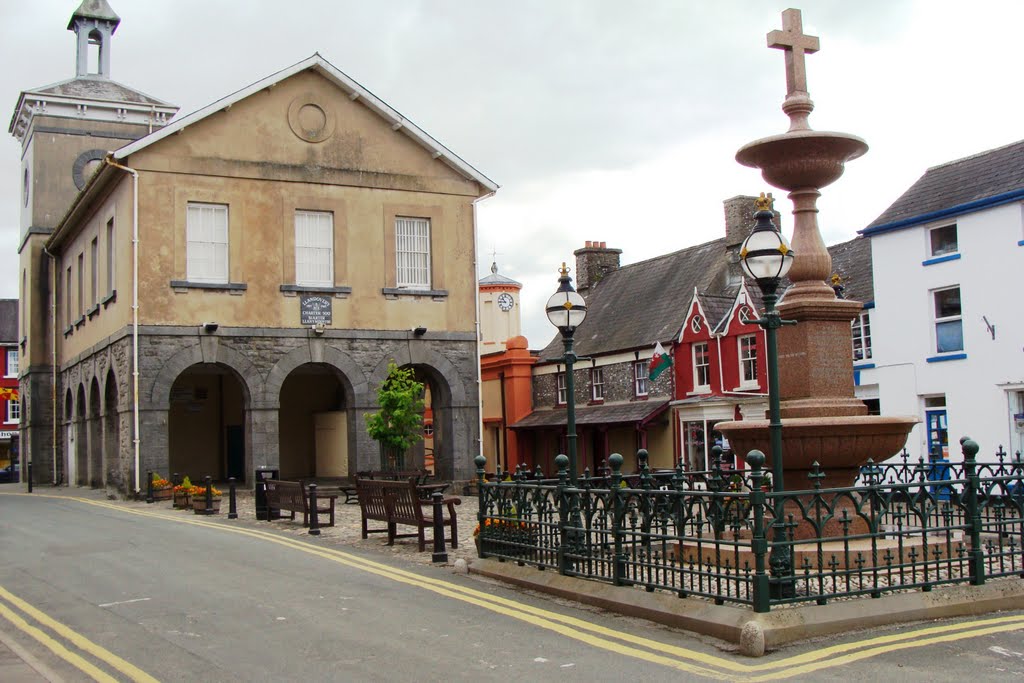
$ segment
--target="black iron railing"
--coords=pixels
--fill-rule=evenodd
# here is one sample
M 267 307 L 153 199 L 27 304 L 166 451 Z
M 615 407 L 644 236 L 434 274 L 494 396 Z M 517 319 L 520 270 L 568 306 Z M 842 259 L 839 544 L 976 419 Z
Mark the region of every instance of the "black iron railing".
M 480 555 L 623 586 L 633 586 L 749 606 L 762 613 L 774 605 L 814 601 L 821 604 L 841 596 L 880 596 L 886 592 L 911 589 L 929 591 L 942 584 L 962 583 L 981 584 L 988 578 L 1024 575 L 1024 466 L 1019 455 L 1010 459 L 1000 451 L 994 463 L 977 463 L 977 444 L 963 440 L 964 463 L 910 461 L 904 456 L 895 464 L 877 465 L 868 461 L 851 487 L 821 488 L 824 473 L 816 464 L 802 490 L 767 491 L 762 455 L 753 451 L 747 458 L 747 471 L 725 470 L 716 456 L 714 468 L 705 472 L 675 471 L 654 473 L 647 466 L 647 451 L 638 451 L 639 474 L 623 476 L 621 455 L 611 455 L 609 472 L 593 477 L 585 471 L 575 487 L 569 483 L 566 456 L 557 457 L 558 479 L 545 479 L 541 471 L 498 472 L 494 482 L 484 481 L 483 458 L 477 460 L 480 489 L 479 536 Z M 770 576 L 766 566 L 773 545 L 781 546 L 791 557 L 792 576 Z M 768 539 L 768 529 L 779 514 L 787 529 L 784 540 Z M 772 584 L 786 581 L 787 589 L 770 598 Z

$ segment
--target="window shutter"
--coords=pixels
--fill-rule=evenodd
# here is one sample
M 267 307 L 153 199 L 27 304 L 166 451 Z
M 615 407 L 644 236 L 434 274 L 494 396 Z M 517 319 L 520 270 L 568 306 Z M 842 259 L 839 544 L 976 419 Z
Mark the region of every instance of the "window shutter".
M 189 203 L 187 211 L 187 254 L 186 258 L 187 280 L 197 282 L 226 284 L 228 280 L 228 207 L 224 205 Z

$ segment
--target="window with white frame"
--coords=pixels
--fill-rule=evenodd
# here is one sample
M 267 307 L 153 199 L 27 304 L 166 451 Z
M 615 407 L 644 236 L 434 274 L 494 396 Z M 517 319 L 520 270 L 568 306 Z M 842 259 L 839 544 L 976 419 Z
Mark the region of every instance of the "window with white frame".
M 932 257 L 937 257 L 957 253 L 958 249 L 957 228 L 956 224 L 934 228 L 929 231 L 929 252 Z
M 228 205 L 189 202 L 187 209 L 187 254 L 186 277 L 189 282 L 216 284 L 227 284 L 229 280 L 228 273 Z
M 19 372 L 19 357 L 18 350 L 12 348 L 7 350 L 6 377 L 16 377 Z
M 84 253 L 79 253 L 77 260 L 77 285 L 78 309 L 79 317 L 84 316 L 85 310 L 85 270 Z
M 107 222 L 106 229 L 106 257 L 107 261 L 106 268 L 107 281 L 106 282 L 106 293 L 109 295 L 113 293 L 115 282 L 115 245 L 114 240 L 115 236 L 114 229 L 114 219 L 110 218 Z
M 562 405 L 567 403 L 566 378 L 565 373 L 557 373 L 555 377 L 556 381 L 556 398 L 557 404 Z
M 695 390 L 706 390 L 710 388 L 710 359 L 708 343 L 703 342 L 693 344 L 692 348 L 694 379 L 694 386 Z
M 591 398 L 595 401 L 603 401 L 604 395 L 603 368 L 595 368 L 597 367 L 591 369 L 590 373 L 591 377 Z
M 852 356 L 854 361 L 864 361 L 872 358 L 871 334 L 870 325 L 870 316 L 868 311 L 863 311 L 851 322 L 852 332 Z
M 757 352 L 756 335 L 745 335 L 738 338 L 740 374 L 741 385 L 757 385 Z
M 395 225 L 396 237 L 396 286 L 400 288 L 421 289 L 431 289 L 430 220 L 422 218 L 397 217 Z
M 334 287 L 333 221 L 333 213 L 299 210 L 295 214 L 295 237 L 296 285 L 323 287 Z
M 959 286 L 933 291 L 936 350 L 939 353 L 962 351 L 964 347 L 963 340 L 961 294 Z
M 91 242 L 90 247 L 90 287 L 91 301 L 93 305 L 98 304 L 98 289 L 99 275 L 98 271 L 99 261 L 99 257 L 98 238 L 94 238 Z
M 15 423 L 20 422 L 20 400 L 15 399 L 7 401 L 7 423 Z
M 633 364 L 634 374 L 634 388 L 636 396 L 648 396 L 648 361 L 638 361 Z

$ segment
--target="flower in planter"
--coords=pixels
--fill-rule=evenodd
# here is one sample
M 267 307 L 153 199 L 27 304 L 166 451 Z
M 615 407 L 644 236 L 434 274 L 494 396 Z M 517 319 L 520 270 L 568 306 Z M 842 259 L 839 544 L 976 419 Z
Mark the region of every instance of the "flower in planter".
M 152 487 L 154 491 L 166 489 L 171 488 L 171 482 L 156 473 L 152 473 Z
M 190 494 L 193 488 L 194 488 L 191 482 L 189 477 L 186 475 L 183 479 L 181 484 L 174 486 L 174 490 L 175 494 Z
M 205 486 L 194 486 L 191 490 L 191 494 L 193 498 L 206 497 L 206 490 L 207 490 Z M 219 497 L 223 494 L 218 488 L 211 486 L 211 492 L 213 497 Z

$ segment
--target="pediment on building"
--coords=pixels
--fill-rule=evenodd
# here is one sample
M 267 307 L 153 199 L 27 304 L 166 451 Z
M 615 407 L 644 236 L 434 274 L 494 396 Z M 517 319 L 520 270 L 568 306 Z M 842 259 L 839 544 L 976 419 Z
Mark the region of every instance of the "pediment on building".
M 243 89 L 173 123 L 115 152 L 115 157 L 139 168 L 158 168 L 186 173 L 290 180 L 482 195 L 497 189 L 497 185 L 319 55 L 314 56 Z

